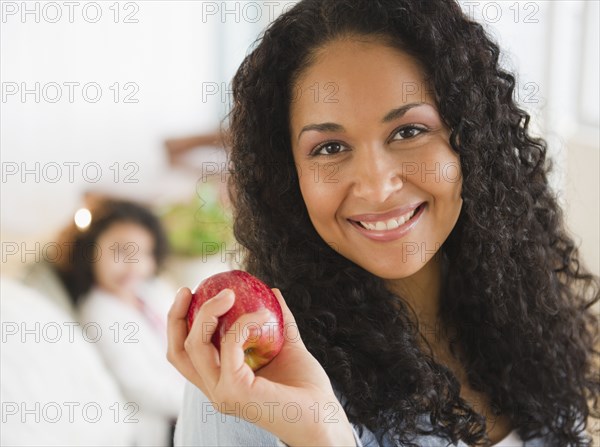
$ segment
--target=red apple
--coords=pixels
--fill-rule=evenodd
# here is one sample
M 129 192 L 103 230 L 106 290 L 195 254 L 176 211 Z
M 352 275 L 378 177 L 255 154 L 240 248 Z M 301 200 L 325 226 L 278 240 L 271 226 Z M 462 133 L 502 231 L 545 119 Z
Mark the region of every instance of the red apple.
M 231 309 L 219 318 L 217 326 L 211 340 L 219 351 L 221 339 L 239 317 L 245 314 L 255 312 L 267 308 L 270 312 L 270 316 L 266 324 L 260 326 L 251 322 L 245 330 L 258 330 L 250 335 L 243 345 L 246 363 L 255 371 L 267 364 L 278 354 L 282 347 L 284 339 L 283 334 L 283 317 L 280 305 L 272 290 L 264 283 L 249 273 L 238 270 L 234 270 L 216 274 L 202 281 L 193 292 L 193 296 L 187 315 L 190 328 L 199 309 L 205 302 L 219 293 L 223 289 L 232 289 L 235 294 L 235 301 Z

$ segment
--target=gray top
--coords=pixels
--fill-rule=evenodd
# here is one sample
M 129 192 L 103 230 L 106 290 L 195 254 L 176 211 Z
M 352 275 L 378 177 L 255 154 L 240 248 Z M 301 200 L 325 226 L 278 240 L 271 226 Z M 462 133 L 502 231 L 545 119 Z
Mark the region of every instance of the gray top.
M 213 447 L 218 446 L 254 446 L 279 447 L 284 445 L 274 435 L 243 419 L 216 412 L 210 402 L 198 388 L 188 382 L 185 389 L 183 405 L 177 423 L 174 440 L 175 446 Z M 363 435 L 359 438 L 356 425 L 354 428 L 357 447 L 398 447 L 402 444 L 387 438 L 383 444 L 378 443 L 373 433 L 363 427 Z M 432 435 L 427 436 L 420 436 L 414 439 L 420 446 L 435 447 L 469 447 L 466 443 L 461 441 L 457 444 L 451 444 L 448 440 Z M 526 442 L 520 440 L 518 444 L 500 442 L 495 446 L 510 447 L 542 447 L 548 445 L 543 438 L 537 438 Z M 423 417 L 421 420 L 423 424 L 430 425 L 429 417 Z M 515 438 L 511 435 L 507 440 Z

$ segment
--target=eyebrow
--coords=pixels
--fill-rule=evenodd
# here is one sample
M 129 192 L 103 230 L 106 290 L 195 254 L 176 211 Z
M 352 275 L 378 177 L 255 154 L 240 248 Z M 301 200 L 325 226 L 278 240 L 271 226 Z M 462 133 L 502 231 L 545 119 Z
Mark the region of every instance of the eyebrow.
M 337 123 L 329 122 L 324 122 L 326 123 L 311 124 L 304 126 L 301 130 L 298 136 L 299 141 L 301 134 L 307 131 L 332 132 L 341 132 L 345 130 L 343 126 Z M 424 103 L 410 103 L 391 110 L 382 118 L 381 122 L 385 124 L 402 117 L 405 114 L 411 109 L 426 104 Z

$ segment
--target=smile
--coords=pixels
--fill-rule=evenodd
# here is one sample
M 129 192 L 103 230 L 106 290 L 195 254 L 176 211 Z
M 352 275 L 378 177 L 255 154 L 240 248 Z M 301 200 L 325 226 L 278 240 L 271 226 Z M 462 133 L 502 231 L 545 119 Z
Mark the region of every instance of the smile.
M 412 218 L 416 212 L 418 208 L 417 208 L 412 211 L 404 215 L 384 221 L 367 222 L 359 221 L 358 222 L 360 225 L 369 230 L 392 230 L 399 227 Z
M 364 235 L 372 239 L 384 241 L 392 240 L 402 237 L 416 225 L 426 206 L 425 202 L 412 210 L 396 217 L 386 217 L 385 219 L 377 220 L 370 216 L 368 220 L 358 220 L 348 219 L 348 221 Z

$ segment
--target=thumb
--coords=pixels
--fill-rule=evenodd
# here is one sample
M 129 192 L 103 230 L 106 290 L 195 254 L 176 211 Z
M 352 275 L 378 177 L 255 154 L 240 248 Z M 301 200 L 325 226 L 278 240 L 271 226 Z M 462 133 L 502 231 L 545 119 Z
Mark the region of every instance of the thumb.
M 294 317 L 292 313 L 286 303 L 279 289 L 274 287 L 272 290 L 278 301 L 281 307 L 283 316 L 284 326 L 284 336 L 287 341 L 301 341 L 298 327 Z
M 295 323 L 295 319 L 289 308 L 286 303 L 279 289 L 278 288 L 274 288 L 270 290 L 272 290 L 278 301 L 281 307 L 283 315 L 284 324 L 289 323 Z

